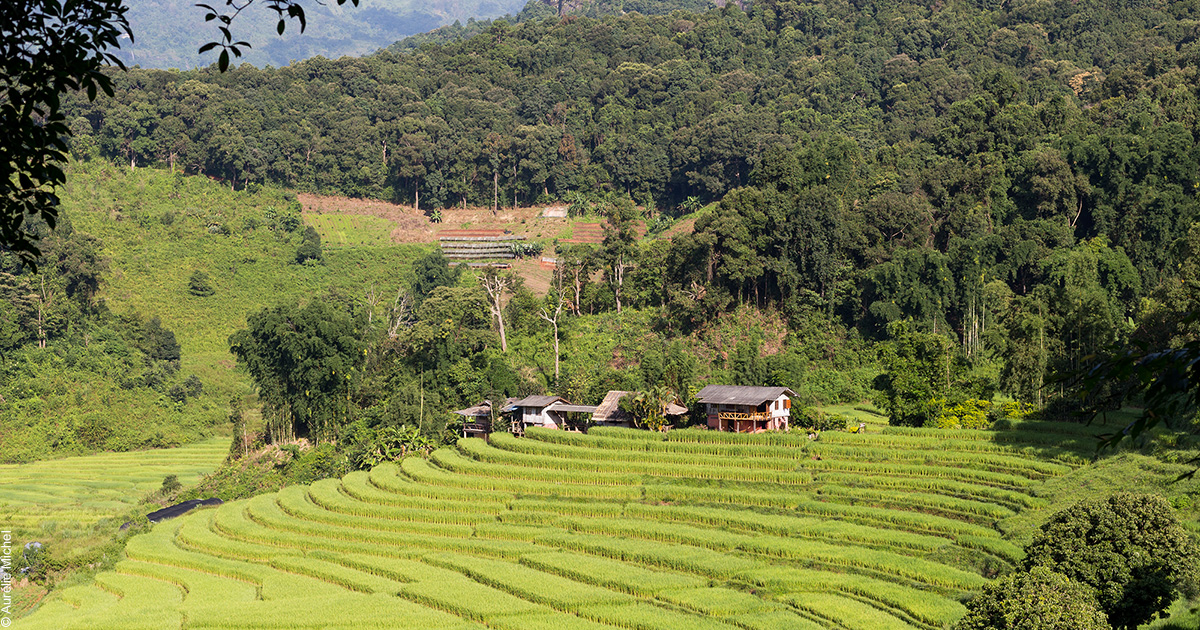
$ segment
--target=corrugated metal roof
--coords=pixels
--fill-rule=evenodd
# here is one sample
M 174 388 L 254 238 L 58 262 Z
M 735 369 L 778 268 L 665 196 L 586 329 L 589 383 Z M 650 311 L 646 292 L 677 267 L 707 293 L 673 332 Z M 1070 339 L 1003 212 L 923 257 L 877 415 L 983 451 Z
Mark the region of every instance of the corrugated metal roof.
M 561 397 L 557 396 L 546 396 L 532 395 L 522 399 L 511 403 L 512 406 L 521 407 L 545 407 L 557 401 L 567 403 L 567 401 Z
M 765 387 L 722 385 L 708 385 L 697 394 L 697 402 L 712 404 L 755 405 L 774 400 L 785 394 L 795 397 L 795 392 L 786 387 Z
M 546 410 L 560 412 L 594 413 L 596 409 L 596 406 L 581 405 L 573 405 L 562 403 L 555 403 L 548 406 Z

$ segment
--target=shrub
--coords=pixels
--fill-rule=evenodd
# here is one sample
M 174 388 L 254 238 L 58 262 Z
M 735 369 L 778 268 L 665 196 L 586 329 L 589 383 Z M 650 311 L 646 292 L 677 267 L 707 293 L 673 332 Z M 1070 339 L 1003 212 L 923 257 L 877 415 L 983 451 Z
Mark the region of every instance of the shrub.
M 295 262 L 302 264 L 310 260 L 321 262 L 323 259 L 323 254 L 320 236 L 312 226 L 308 226 L 304 231 L 301 244 L 296 251 Z
M 112 428 L 106 423 L 104 418 L 98 415 L 90 415 L 79 421 L 74 428 L 76 436 L 79 442 L 91 449 L 101 449 L 112 433 Z
M 46 576 L 49 555 L 48 550 L 41 542 L 33 541 L 25 544 L 18 564 L 21 576 L 32 581 L 38 581 Z
M 509 243 L 509 247 L 514 256 L 518 258 L 525 258 L 539 256 L 544 250 L 544 244 L 539 242 L 523 242 L 515 241 Z
M 272 230 L 281 235 L 293 232 L 302 224 L 301 214 L 302 208 L 298 202 L 294 201 L 289 204 L 286 211 L 279 211 L 272 207 L 266 207 L 264 214 Z
M 1103 500 L 1081 502 L 1052 516 L 1027 549 L 1025 568 L 1046 567 L 1090 587 L 1096 593 L 1097 601 L 1114 628 L 1134 628 L 1152 619 L 1167 608 L 1179 592 L 1193 597 L 1200 589 L 1200 549 L 1178 520 L 1167 501 L 1160 496 L 1119 493 Z
M 202 382 L 197 375 L 193 374 L 187 377 L 182 384 L 186 393 L 190 397 L 195 397 L 200 395 L 203 391 L 203 386 Z
M 586 195 L 578 191 L 569 191 L 566 196 L 568 215 L 572 217 L 579 217 L 588 214 L 592 209 L 592 204 Z
M 195 397 L 201 394 L 203 390 L 203 386 L 198 376 L 192 374 L 180 384 L 173 386 L 168 392 L 168 397 L 172 400 L 179 403 L 186 402 L 187 398 Z
M 197 269 L 190 277 L 188 289 L 190 294 L 199 297 L 207 297 L 215 294 L 215 290 L 212 286 L 206 273 Z
M 941 412 L 936 421 L 937 428 L 946 429 L 991 429 L 991 415 L 992 403 L 989 401 L 972 398 L 952 406 L 943 406 Z
M 176 384 L 169 389 L 167 393 L 168 398 L 177 403 L 184 403 L 187 398 L 187 393 L 181 384 Z
M 955 630 L 1107 630 L 1109 627 L 1091 589 L 1045 567 L 1037 567 L 1027 573 L 1014 573 L 985 587 L 984 592 L 969 603 L 967 615 L 954 626 Z
M 159 491 L 161 495 L 166 496 L 182 488 L 182 483 L 178 480 L 178 476 L 174 474 L 170 474 L 165 476 Z
M 808 431 L 821 431 L 841 429 L 847 427 L 847 418 L 838 414 L 829 414 L 813 407 L 805 407 L 792 417 L 792 423 L 798 428 Z

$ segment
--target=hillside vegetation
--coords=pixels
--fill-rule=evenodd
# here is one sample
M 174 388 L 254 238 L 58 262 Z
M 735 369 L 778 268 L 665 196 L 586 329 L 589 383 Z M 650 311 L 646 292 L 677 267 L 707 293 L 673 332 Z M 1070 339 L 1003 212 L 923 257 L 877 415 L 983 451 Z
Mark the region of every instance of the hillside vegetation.
M 1175 626 L 1195 620 L 1197 481 L 1167 482 L 1195 468 L 1196 403 L 1144 410 L 1133 371 L 1081 387 L 1076 378 L 1096 360 L 1150 348 L 1197 348 L 1200 265 L 1200 0 L 808 4 L 776 0 L 699 12 L 683 1 L 668 15 L 546 14 L 449 29 L 362 59 L 313 59 L 281 68 L 169 72 L 138 69 L 114 75 L 115 97 L 91 103 L 70 95 L 74 156 L 63 216 L 37 272 L 0 252 L 0 316 L 0 348 L 0 429 L 23 436 L 0 447 L 6 460 L 180 443 L 234 425 L 227 464 L 192 490 L 237 499 L 132 537 L 118 565 L 55 596 L 28 619 L 30 627 L 326 627 L 945 628 L 977 604 L 1046 605 L 1036 590 L 1055 589 L 1055 605 L 1086 607 L 1080 628 L 1134 627 L 1175 601 Z M 538 393 L 593 405 L 616 389 L 641 428 L 675 425 L 669 432 L 603 428 L 508 435 L 508 420 L 493 413 L 490 440 L 459 439 L 454 409 Z M 1142 520 L 1104 517 L 1111 506 L 1152 511 L 1166 542 L 1077 567 L 1022 561 L 1051 555 L 1037 528 L 1087 500 L 1056 522 L 1065 529 L 1098 518 L 1106 535 Z M 712 383 L 792 388 L 791 431 L 750 436 L 708 431 L 698 389 Z M 440 229 L 471 229 L 477 221 L 531 237 L 517 246 L 493 245 L 515 268 L 458 265 L 429 243 Z M 1153 601 L 1128 606 L 1126 576 L 1100 574 L 1129 562 L 1153 574 Z M 377 199 L 409 207 L 366 216 L 296 192 Z M 1143 419 L 1164 420 L 1151 432 L 1135 431 L 1115 454 L 1097 453 L 1098 438 Z M 565 206 L 569 219 L 535 218 L 546 205 Z M 668 420 L 668 402 L 690 409 Z
M 614 229 L 638 219 L 658 234 L 678 216 L 717 202 L 717 211 L 694 217 L 693 232 L 653 246 L 606 248 L 584 266 L 603 273 L 607 283 L 591 290 L 588 312 L 654 307 L 668 336 L 691 333 L 740 308 L 771 308 L 785 315 L 792 329 L 824 330 L 877 342 L 903 336 L 892 324 L 911 320 L 907 333 L 943 337 L 959 379 L 927 393 L 929 399 L 987 398 L 996 390 L 1041 408 L 1064 391 L 1043 385 L 1110 347 L 1136 340 L 1163 347 L 1187 337 L 1181 314 L 1196 309 L 1198 180 L 1196 2 L 1140 3 L 1060 1 L 996 5 L 975 3 L 807 4 L 784 1 L 668 15 L 566 16 L 493 23 L 472 37 L 356 59 L 312 59 L 286 68 L 178 73 L 137 70 L 115 75 L 116 98 L 74 105 L 75 152 L 136 165 L 162 164 L 219 178 L 235 189 L 264 183 L 407 202 L 430 213 L 452 206 L 500 207 L 554 202 L 616 219 Z M 792 384 L 793 369 L 758 373 L 754 384 Z
M 58 230 L 52 255 L 63 260 L 34 274 L 0 254 L 0 292 L 0 308 L 18 315 L 0 326 L 15 325 L 12 335 L 4 335 L 0 364 L 0 425 L 10 437 L 0 447 L 0 459 L 22 461 L 102 450 L 121 450 L 179 445 L 199 438 L 227 421 L 229 398 L 251 393 L 245 379 L 234 374 L 227 339 L 253 311 L 281 301 L 340 291 L 349 299 L 373 284 L 386 293 L 402 283 L 416 247 L 341 248 L 328 252 L 320 266 L 295 262 L 303 230 L 299 204 L 279 191 L 232 191 L 206 179 L 151 169 L 128 170 L 97 162 L 70 167 L 70 184 L 61 193 L 69 227 Z M 38 337 L 39 303 L 47 314 Z M 192 280 L 203 277 L 202 288 Z

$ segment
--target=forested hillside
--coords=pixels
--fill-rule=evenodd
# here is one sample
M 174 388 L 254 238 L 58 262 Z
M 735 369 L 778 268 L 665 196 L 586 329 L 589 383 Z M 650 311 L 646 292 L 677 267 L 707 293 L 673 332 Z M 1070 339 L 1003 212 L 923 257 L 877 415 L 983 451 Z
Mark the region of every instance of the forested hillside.
M 414 247 L 318 252 L 322 264 L 305 264 L 296 257 L 306 234 L 295 198 L 278 190 L 234 191 L 208 180 L 151 169 L 132 170 L 96 161 L 67 168 L 70 183 L 61 192 L 64 221 L 42 244 L 44 257 L 36 272 L 8 252 L 0 253 L 0 434 L 0 462 L 21 462 L 105 450 L 116 451 L 183 445 L 227 424 L 229 397 L 248 394 L 246 379 L 233 373 L 227 337 L 245 324 L 246 314 L 279 301 L 335 291 L 355 295 L 374 282 L 400 282 L 414 253 Z
M 1061 2 L 1002 5 L 760 2 L 754 6 L 661 16 L 569 17 L 493 23 L 471 39 L 356 59 L 316 59 L 272 71 L 243 66 L 226 74 L 135 71 L 115 75 L 117 98 L 73 105 L 76 154 L 111 158 L 132 165 L 160 164 L 221 179 L 234 189 L 267 183 L 401 201 L 432 211 L 449 206 L 560 202 L 611 215 L 629 198 L 653 229 L 670 225 L 671 217 L 719 200 L 717 210 L 694 216 L 694 233 L 622 256 L 592 259 L 596 269 L 608 267 L 610 294 L 591 309 L 662 307 L 664 329 L 686 332 L 739 305 L 775 306 L 793 322 L 829 322 L 870 340 L 903 339 L 895 359 L 951 335 L 942 355 L 963 369 L 922 395 L 935 399 L 956 393 L 985 397 L 996 388 L 1037 405 L 1059 389 L 1042 387 L 1054 369 L 1078 367 L 1084 357 L 1129 338 L 1167 344 L 1176 334 L 1178 314 L 1194 308 L 1200 155 L 1196 140 L 1199 3 Z M 613 260 L 642 274 L 625 288 Z M 889 325 L 908 318 L 914 325 L 889 332 Z

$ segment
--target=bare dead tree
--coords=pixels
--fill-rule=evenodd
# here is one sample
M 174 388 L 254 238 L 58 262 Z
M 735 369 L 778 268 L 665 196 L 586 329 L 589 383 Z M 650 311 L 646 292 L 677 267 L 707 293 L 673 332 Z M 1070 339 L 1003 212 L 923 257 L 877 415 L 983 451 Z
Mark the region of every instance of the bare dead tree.
M 596 259 L 593 251 L 586 245 L 576 245 L 559 250 L 556 273 L 571 273 L 571 285 L 574 291 L 574 298 L 570 305 L 576 316 L 581 314 L 581 301 L 584 284 L 588 281 L 588 277 L 596 264 Z
M 543 306 L 538 315 L 551 324 L 553 329 L 554 339 L 555 371 L 555 381 L 559 381 L 560 371 L 559 324 L 565 305 L 571 304 L 567 294 L 567 290 L 563 285 L 563 275 L 561 267 L 557 267 L 555 273 L 556 285 L 551 287 L 550 298 L 553 304 L 553 310 L 548 306 Z
M 389 338 L 396 338 L 399 328 L 411 324 L 413 313 L 413 300 L 411 295 L 402 287 L 398 289 L 396 298 L 388 313 L 388 329 L 387 333 Z
M 489 309 L 498 326 L 502 352 L 507 352 L 506 332 L 503 316 L 503 296 L 515 285 L 515 278 L 512 274 L 502 273 L 494 267 L 489 266 L 485 268 L 480 280 L 489 297 Z
M 381 296 L 378 292 L 375 283 L 372 283 L 365 296 L 366 304 L 367 302 L 368 328 L 372 323 L 376 308 L 381 300 Z

